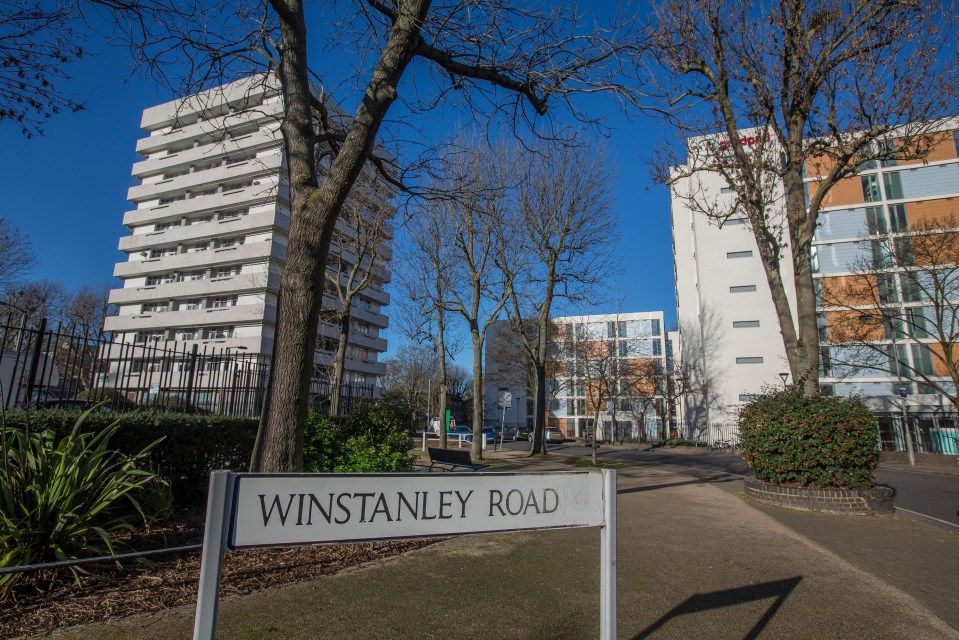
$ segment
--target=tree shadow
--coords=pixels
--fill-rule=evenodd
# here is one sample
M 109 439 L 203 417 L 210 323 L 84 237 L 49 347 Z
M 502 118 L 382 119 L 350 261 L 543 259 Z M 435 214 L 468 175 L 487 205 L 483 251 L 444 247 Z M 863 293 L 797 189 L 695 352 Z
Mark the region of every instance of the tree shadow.
M 636 486 L 617 490 L 618 495 L 640 492 L 651 491 L 665 488 L 690 485 L 718 482 L 741 481 L 743 476 L 724 474 L 717 474 L 710 477 L 697 477 L 692 479 L 675 482 Z
M 748 633 L 744 636 L 744 640 L 753 640 L 758 637 L 789 595 L 802 579 L 800 575 L 791 578 L 708 593 L 693 595 L 670 611 L 654 623 L 632 638 L 632 640 L 640 640 L 650 637 L 670 620 L 681 615 L 696 613 L 713 609 L 771 598 L 776 598 Z

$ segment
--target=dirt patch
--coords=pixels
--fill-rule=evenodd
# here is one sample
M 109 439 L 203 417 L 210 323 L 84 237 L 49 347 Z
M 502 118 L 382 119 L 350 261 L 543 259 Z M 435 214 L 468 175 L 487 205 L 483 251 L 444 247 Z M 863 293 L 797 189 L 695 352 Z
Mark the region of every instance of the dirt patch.
M 174 556 L 163 556 L 146 565 L 129 565 L 124 569 L 100 568 L 95 576 L 85 577 L 79 586 L 70 580 L 69 574 L 61 575 L 61 583 L 50 588 L 49 575 L 31 574 L 19 584 L 14 599 L 0 605 L 0 638 L 10 638 L 47 633 L 55 629 L 110 620 L 195 603 L 201 556 L 199 550 Z M 242 595 L 277 586 L 328 575 L 377 560 L 391 557 L 432 544 L 436 539 L 321 545 L 242 551 L 225 555 L 220 595 Z M 203 514 L 194 511 L 179 514 L 168 522 L 147 532 L 137 532 L 134 539 L 123 541 L 139 550 L 190 545 L 202 541 Z

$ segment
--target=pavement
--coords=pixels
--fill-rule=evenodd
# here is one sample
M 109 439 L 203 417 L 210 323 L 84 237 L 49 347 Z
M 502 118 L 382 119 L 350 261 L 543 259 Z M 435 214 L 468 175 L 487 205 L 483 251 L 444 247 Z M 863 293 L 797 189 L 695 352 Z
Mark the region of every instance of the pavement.
M 959 534 L 922 522 L 894 516 L 860 517 L 791 511 L 748 502 L 742 497 L 742 481 L 723 473 L 692 473 L 656 462 L 655 452 L 618 471 L 618 638 L 640 638 L 959 639 Z M 335 575 L 220 601 L 218 638 L 401 639 L 495 638 L 499 640 L 575 640 L 599 636 L 599 533 L 595 528 L 477 535 L 452 538 L 399 557 Z M 180 608 L 57 633 L 53 637 L 78 639 L 188 638 L 192 635 L 193 607 Z M 534 459 L 514 450 L 490 454 L 494 471 L 570 470 L 562 453 Z

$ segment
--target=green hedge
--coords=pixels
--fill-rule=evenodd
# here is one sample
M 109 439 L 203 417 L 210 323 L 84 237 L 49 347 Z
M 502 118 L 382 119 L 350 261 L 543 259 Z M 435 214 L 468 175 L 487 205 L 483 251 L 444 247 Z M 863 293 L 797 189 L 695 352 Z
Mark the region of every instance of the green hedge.
M 327 417 L 311 413 L 307 421 L 304 443 L 304 470 L 310 472 L 387 472 L 411 470 L 413 460 L 410 454 L 410 435 L 412 426 L 408 410 L 389 402 L 378 402 L 362 406 L 352 415 Z
M 744 408 L 739 416 L 740 436 L 745 462 L 753 469 L 757 480 L 778 483 L 791 483 L 819 488 L 829 487 L 866 488 L 873 486 L 873 472 L 878 462 L 877 436 L 878 428 L 876 419 L 859 399 L 822 396 L 806 397 L 800 390 L 788 390 L 762 396 Z
M 180 413 L 140 411 L 136 412 L 94 412 L 85 419 L 83 426 L 84 432 L 98 433 L 116 420 L 120 425 L 110 443 L 117 450 L 127 455 L 135 455 L 162 436 L 164 440 L 150 452 L 148 460 L 151 468 L 169 480 L 171 489 L 178 501 L 186 502 L 201 499 L 206 495 L 210 470 L 227 469 L 238 471 L 247 471 L 257 430 L 257 420 L 252 418 L 184 414 Z M 81 409 L 69 410 L 52 408 L 26 411 L 18 410 L 5 412 L 7 426 L 26 427 L 28 418 L 30 431 L 52 430 L 59 438 L 68 435 L 82 413 Z

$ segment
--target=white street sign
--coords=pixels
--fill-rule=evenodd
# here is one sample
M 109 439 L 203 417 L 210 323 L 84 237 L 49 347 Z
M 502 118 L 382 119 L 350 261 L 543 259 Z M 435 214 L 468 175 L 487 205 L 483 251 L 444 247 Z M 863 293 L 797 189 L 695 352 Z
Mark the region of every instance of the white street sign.
M 194 628 L 194 640 L 213 640 L 215 632 L 223 554 L 230 549 L 372 539 L 446 535 L 513 530 L 600 526 L 600 640 L 613 640 L 616 636 L 616 471 L 604 469 L 599 473 L 585 471 L 541 474 L 489 473 L 345 474 L 238 474 L 218 470 L 211 474 Z
M 603 498 L 602 475 L 598 473 L 574 472 L 545 474 L 444 474 L 440 476 L 423 474 L 310 474 L 236 474 L 234 516 L 228 544 L 232 548 L 391 538 L 403 538 L 526 529 L 601 526 L 603 522 Z

